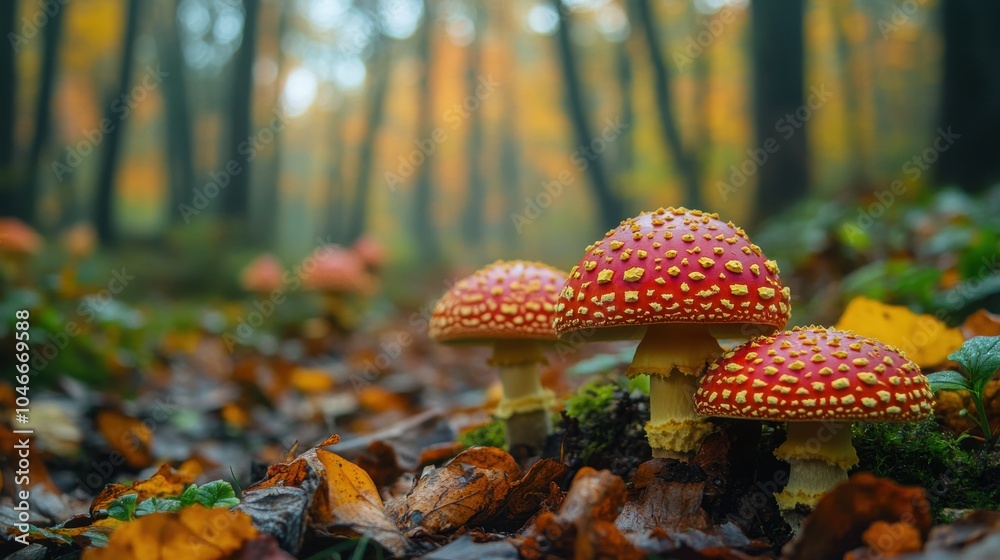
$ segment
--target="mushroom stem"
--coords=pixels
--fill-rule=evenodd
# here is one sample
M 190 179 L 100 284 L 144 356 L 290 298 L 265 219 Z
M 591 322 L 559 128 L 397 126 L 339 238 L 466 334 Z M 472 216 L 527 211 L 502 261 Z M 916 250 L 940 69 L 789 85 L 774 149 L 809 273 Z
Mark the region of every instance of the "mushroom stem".
M 649 326 L 626 373 L 630 378 L 640 374 L 651 374 L 650 397 L 651 419 L 646 425 L 647 438 L 653 450 L 653 456 L 687 460 L 712 430 L 712 425 L 696 414 L 693 404 L 693 397 L 698 385 L 698 378 L 704 370 L 705 366 L 724 352 L 706 326 L 682 324 L 659 324 Z
M 789 480 L 783 491 L 774 494 L 781 511 L 792 511 L 800 504 L 809 508 L 814 508 L 820 497 L 838 484 L 847 480 L 847 471 L 859 461 L 851 441 L 851 423 L 823 422 L 788 422 L 787 440 L 774 451 L 775 457 L 790 463 Z
M 521 445 L 529 446 L 532 450 L 541 450 L 551 429 L 551 421 L 547 412 L 554 402 L 554 397 L 551 391 L 546 390 L 541 386 L 538 364 L 545 361 L 536 342 L 532 341 L 497 341 L 494 346 L 494 352 L 488 363 L 499 367 L 503 396 L 496 412 L 497 416 L 504 420 L 509 448 Z

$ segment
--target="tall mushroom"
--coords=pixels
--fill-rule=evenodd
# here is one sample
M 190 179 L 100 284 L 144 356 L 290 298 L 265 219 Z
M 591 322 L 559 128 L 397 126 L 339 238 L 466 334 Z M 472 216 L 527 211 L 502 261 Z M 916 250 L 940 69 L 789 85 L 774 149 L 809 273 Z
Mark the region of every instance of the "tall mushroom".
M 759 247 L 751 243 L 742 228 L 720 220 L 717 215 L 683 208 L 663 208 L 625 221 L 599 241 L 588 247 L 582 260 L 570 272 L 556 308 L 554 327 L 559 335 L 592 327 L 594 340 L 642 338 L 626 375 L 651 374 L 651 417 L 645 429 L 655 457 L 688 458 L 712 429 L 710 424 L 695 414 L 692 402 L 699 374 L 722 353 L 717 338 L 742 338 L 783 328 L 790 313 L 789 290 L 780 283 L 776 262 L 766 259 Z
M 517 261 L 498 261 L 459 281 L 437 302 L 430 323 L 430 337 L 439 342 L 491 345 L 494 351 L 488 363 L 499 368 L 504 394 L 496 413 L 505 423 L 507 439 L 510 446 L 526 445 L 533 450 L 541 450 L 551 429 L 548 411 L 554 400 L 552 393 L 541 386 L 537 364 L 546 362 L 541 351 L 543 345 L 557 341 L 551 320 L 559 288 L 566 279 L 564 272 L 540 263 Z
M 788 484 L 775 497 L 786 518 L 795 525 L 797 520 L 791 514 L 799 504 L 812 509 L 822 495 L 847 478 L 847 471 L 859 462 L 851 440 L 851 421 L 902 422 L 919 420 L 932 413 L 932 393 L 918 366 L 893 347 L 850 332 L 812 326 L 756 338 L 726 354 L 710 366 L 696 394 L 695 405 L 700 415 L 788 422 L 787 439 L 773 454 L 790 464 Z

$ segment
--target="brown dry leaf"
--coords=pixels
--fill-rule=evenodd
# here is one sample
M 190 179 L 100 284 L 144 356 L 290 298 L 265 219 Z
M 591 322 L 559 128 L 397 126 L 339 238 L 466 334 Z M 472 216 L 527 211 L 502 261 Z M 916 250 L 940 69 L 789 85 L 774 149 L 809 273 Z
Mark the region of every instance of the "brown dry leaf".
M 361 407 L 376 413 L 392 410 L 406 410 L 409 406 L 409 400 L 407 396 L 398 393 L 394 393 L 383 387 L 376 385 L 368 385 L 361 389 L 358 394 L 358 401 Z
M 336 444 L 340 439 L 335 435 L 291 461 L 270 466 L 265 479 L 251 486 L 244 492 L 243 503 L 236 508 L 252 516 L 255 524 L 265 533 L 273 535 L 287 549 L 297 552 L 307 526 L 321 533 L 342 536 L 367 535 L 395 555 L 402 555 L 410 548 L 409 542 L 386 515 L 377 488 L 369 476 L 363 469 L 338 455 L 320 448 Z
M 437 534 L 451 532 L 465 526 L 475 526 L 495 516 L 503 506 L 510 491 L 512 479 L 520 478 L 522 472 L 511 456 L 502 450 L 491 447 L 473 447 L 461 453 L 445 465 L 422 477 L 416 481 L 413 488 L 406 496 L 391 501 L 387 509 L 390 516 L 411 536 L 422 533 Z
M 910 525 L 916 530 L 921 543 L 931 529 L 930 509 L 923 488 L 900 486 L 886 479 L 880 479 L 868 473 L 858 473 L 821 498 L 815 509 L 804 522 L 796 538 L 784 547 L 782 559 L 787 560 L 841 560 L 846 553 L 864 545 L 863 535 L 874 522 L 881 521 Z M 910 536 L 897 533 L 897 539 L 909 542 Z M 891 549 L 893 545 L 883 542 L 879 546 Z
M 577 558 L 582 560 L 596 558 L 615 558 L 626 560 L 643 558 L 644 554 L 633 546 L 613 523 L 625 501 L 626 489 L 623 480 L 607 470 L 597 471 L 589 467 L 583 467 L 575 476 L 558 513 L 541 512 L 521 543 L 520 554 L 529 559 L 553 557 Z
M 186 488 L 194 482 L 194 475 L 186 472 L 175 472 L 169 465 L 163 464 L 154 475 L 145 480 L 136 482 L 130 485 L 118 484 L 106 485 L 90 505 L 90 515 L 95 518 L 100 510 L 106 510 L 110 503 L 126 494 L 137 494 L 137 503 L 151 497 L 175 497 L 181 495 Z
M 110 409 L 104 409 L 97 412 L 95 422 L 97 428 L 112 448 L 123 456 L 126 463 L 132 468 L 139 469 L 150 466 L 153 461 L 151 450 L 153 435 L 149 427 L 140 420 L 126 415 L 116 410 Z
M 361 468 L 370 476 L 375 484 L 379 487 L 391 485 L 405 471 L 399 466 L 394 448 L 380 440 L 370 443 L 364 453 L 357 458 L 355 462 Z
M 912 525 L 905 523 L 889 523 L 881 520 L 873 523 L 862 535 L 862 539 L 869 548 L 877 555 L 895 554 L 919 551 L 922 547 L 922 539 L 918 530 Z
M 568 468 L 561 462 L 551 459 L 541 459 L 531 466 L 523 476 L 512 483 L 506 502 L 495 520 L 491 520 L 491 526 L 500 523 L 516 530 L 529 518 L 536 513 L 543 502 L 552 496 L 552 487 L 553 483 L 563 478 Z
M 926 544 L 927 551 L 953 551 L 965 549 L 979 542 L 992 535 L 1000 534 L 1000 511 L 976 511 L 947 525 L 937 526 L 932 529 Z
M 996 336 L 1000 335 L 1000 315 L 993 314 L 984 309 L 980 309 L 966 318 L 960 328 L 965 338 L 968 339 L 978 336 Z
M 960 347 L 965 340 L 959 329 L 950 328 L 933 316 L 925 314 L 919 315 L 902 306 L 889 305 L 878 301 L 859 296 L 851 300 L 834 328 L 852 331 L 861 335 L 875 338 L 884 343 L 895 346 L 903 351 L 909 358 L 923 368 L 938 365 L 944 362 L 948 355 Z
M 145 516 L 123 525 L 113 533 L 106 548 L 92 548 L 85 551 L 82 560 L 143 560 L 151 558 L 170 558 L 190 560 L 219 560 L 241 558 L 240 550 L 247 544 L 260 536 L 254 527 L 250 517 L 240 512 L 216 508 L 210 509 L 199 506 L 192 506 L 173 513 L 157 513 Z
M 670 482 L 658 479 L 651 480 L 642 492 L 639 500 L 627 502 L 616 522 L 619 529 L 626 533 L 645 533 L 652 530 L 662 530 L 671 533 L 693 529 L 702 530 L 708 527 L 708 518 L 701 506 L 705 487 L 705 483 L 692 483 Z

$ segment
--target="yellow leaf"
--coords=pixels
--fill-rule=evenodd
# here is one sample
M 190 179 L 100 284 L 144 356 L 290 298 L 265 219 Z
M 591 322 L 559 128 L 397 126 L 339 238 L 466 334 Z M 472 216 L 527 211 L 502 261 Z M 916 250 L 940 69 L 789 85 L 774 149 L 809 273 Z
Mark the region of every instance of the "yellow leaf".
M 235 554 L 242 549 L 247 542 L 257 539 L 260 535 L 252 524 L 250 517 L 241 512 L 216 508 L 210 509 L 199 506 L 192 506 L 176 512 L 151 514 L 125 524 L 113 533 L 106 548 L 86 549 L 82 560 L 118 560 L 160 558 L 169 558 L 191 560 L 219 560 L 239 557 Z
M 293 372 L 291 378 L 291 385 L 304 394 L 327 392 L 333 387 L 333 380 L 326 371 L 312 369 L 300 368 L 296 368 Z
M 861 335 L 874 338 L 884 343 L 895 346 L 904 352 L 907 357 L 923 368 L 938 365 L 944 362 L 948 355 L 960 347 L 964 340 L 960 329 L 951 328 L 931 315 L 923 314 L 919 315 L 902 306 L 889 305 L 863 297 L 856 297 L 850 301 L 834 328 L 842 330 L 849 330 Z

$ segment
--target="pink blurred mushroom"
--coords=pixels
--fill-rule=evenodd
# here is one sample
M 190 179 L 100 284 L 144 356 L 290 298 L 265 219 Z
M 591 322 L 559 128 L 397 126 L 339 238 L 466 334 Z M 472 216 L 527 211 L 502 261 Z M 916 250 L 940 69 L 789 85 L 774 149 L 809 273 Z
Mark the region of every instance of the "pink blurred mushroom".
M 244 268 L 241 274 L 241 285 L 244 290 L 256 293 L 268 293 L 281 289 L 284 285 L 284 268 L 275 256 L 265 252 L 253 260 Z

